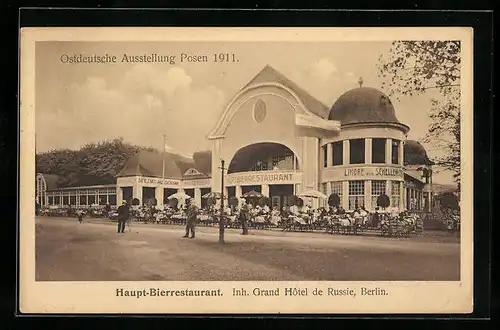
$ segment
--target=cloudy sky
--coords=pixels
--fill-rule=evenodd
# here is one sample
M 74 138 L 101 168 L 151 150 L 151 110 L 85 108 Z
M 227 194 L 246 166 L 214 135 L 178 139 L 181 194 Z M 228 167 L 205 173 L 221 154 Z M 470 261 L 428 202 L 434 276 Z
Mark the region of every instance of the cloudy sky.
M 390 48 L 390 42 L 357 42 L 307 43 L 301 42 L 279 43 L 256 42 L 252 43 L 180 42 L 36 42 L 36 128 L 38 152 L 64 148 L 77 149 L 86 143 L 119 137 L 123 137 L 126 142 L 162 149 L 162 134 L 166 135 L 169 147 L 185 153 L 211 149 L 206 136 L 213 127 L 230 98 L 268 64 L 285 75 L 329 107 L 343 93 L 358 86 L 359 77 L 363 78 L 365 87 L 381 88 L 381 82 L 377 74 L 377 60 L 381 54 L 386 54 Z M 411 127 L 408 138 L 418 140 L 426 133 L 429 123 L 428 111 L 432 94 L 393 100 L 398 119 Z M 61 64 L 61 54 L 103 55 L 117 55 L 118 63 L 110 64 Z M 211 58 L 214 53 L 234 53 L 238 63 L 179 63 L 180 53 L 207 55 Z M 120 63 L 123 54 L 140 55 L 152 53 L 178 56 L 175 64 L 156 63 L 152 64 Z M 451 173 L 441 172 L 435 178 L 436 182 L 451 183 Z M 431 146 L 426 146 L 431 158 L 434 153 Z

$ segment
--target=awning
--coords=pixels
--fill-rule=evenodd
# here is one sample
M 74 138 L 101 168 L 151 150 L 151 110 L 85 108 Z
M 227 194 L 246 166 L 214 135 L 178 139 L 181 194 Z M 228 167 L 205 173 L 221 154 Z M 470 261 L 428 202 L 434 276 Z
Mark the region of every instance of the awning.
M 308 115 L 296 114 L 295 118 L 295 122 L 296 126 L 308 134 L 313 134 L 320 137 L 327 136 L 337 136 L 341 129 L 341 124 L 339 121 L 327 120 L 317 116 Z
M 418 171 L 410 170 L 406 170 L 405 169 L 404 174 L 409 176 L 414 179 L 422 183 L 426 183 L 425 182 L 421 176 L 423 175 Z

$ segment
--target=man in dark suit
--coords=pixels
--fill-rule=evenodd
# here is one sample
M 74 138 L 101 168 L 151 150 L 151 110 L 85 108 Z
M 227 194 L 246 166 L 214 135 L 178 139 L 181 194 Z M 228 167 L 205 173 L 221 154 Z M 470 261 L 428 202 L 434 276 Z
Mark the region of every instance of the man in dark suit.
M 248 235 L 248 229 L 247 222 L 249 221 L 250 217 L 250 211 L 249 202 L 245 200 L 242 200 L 242 205 L 240 211 L 240 219 L 242 227 L 242 231 L 241 235 Z
M 192 204 L 191 199 L 187 199 L 186 201 L 187 217 L 186 234 L 182 237 L 187 238 L 195 238 L 195 226 L 197 219 L 198 212 L 198 208 L 194 205 Z M 189 235 L 191 231 L 191 236 L 189 236 Z
M 129 209 L 128 205 L 126 201 L 123 201 L 122 205 L 118 207 L 118 233 L 124 233 L 126 223 L 129 218 Z

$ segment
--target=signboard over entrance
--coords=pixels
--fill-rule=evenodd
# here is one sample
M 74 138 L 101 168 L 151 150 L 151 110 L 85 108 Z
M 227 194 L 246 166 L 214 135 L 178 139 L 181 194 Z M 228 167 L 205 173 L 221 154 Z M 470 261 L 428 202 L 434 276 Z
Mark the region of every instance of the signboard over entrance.
M 237 173 L 229 174 L 226 181 L 227 185 L 241 185 L 276 184 L 291 184 L 295 183 L 300 180 L 299 174 L 295 172 L 271 171 L 266 172 L 268 173 L 263 172 L 249 173 L 248 172 L 242 173 Z
M 211 180 L 209 179 L 191 179 L 189 180 L 184 180 L 182 184 L 184 188 L 185 187 L 210 187 L 211 183 Z
M 179 186 L 181 182 L 167 179 L 155 178 L 139 177 L 137 180 L 138 183 L 147 184 L 163 185 L 170 186 L 174 185 L 175 186 Z

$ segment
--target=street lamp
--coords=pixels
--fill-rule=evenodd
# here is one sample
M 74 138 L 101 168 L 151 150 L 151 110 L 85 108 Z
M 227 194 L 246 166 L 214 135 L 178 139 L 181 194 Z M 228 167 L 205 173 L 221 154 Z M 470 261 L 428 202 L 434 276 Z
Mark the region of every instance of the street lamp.
M 224 219 L 224 187 L 224 172 L 226 168 L 224 167 L 225 162 L 222 158 L 221 160 L 221 167 L 220 165 L 221 173 L 221 199 L 220 210 L 219 231 L 219 244 L 223 244 L 225 243 L 224 238 L 224 230 L 225 226 Z

